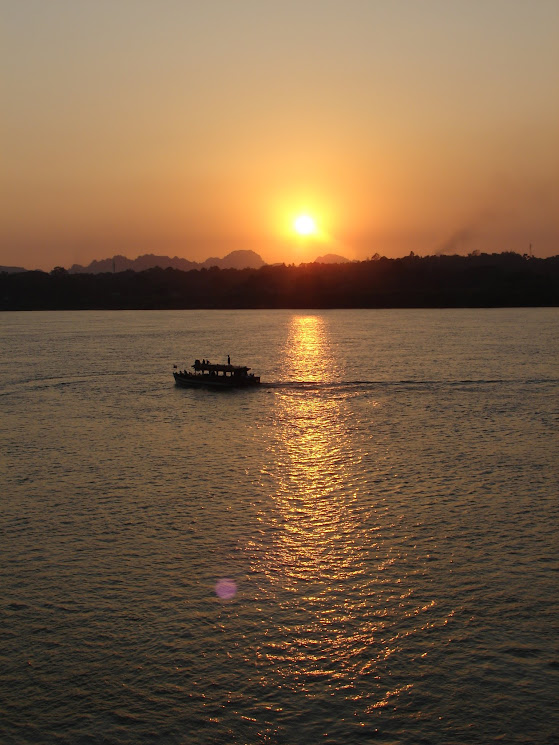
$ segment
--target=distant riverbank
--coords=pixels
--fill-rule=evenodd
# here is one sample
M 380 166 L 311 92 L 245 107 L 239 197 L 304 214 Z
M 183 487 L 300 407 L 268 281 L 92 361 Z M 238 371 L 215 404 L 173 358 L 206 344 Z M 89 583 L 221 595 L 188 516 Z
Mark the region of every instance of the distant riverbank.
M 464 256 L 409 256 L 397 259 L 378 257 L 366 261 L 341 264 L 308 264 L 297 266 L 265 266 L 258 269 L 200 269 L 185 271 L 170 268 L 95 274 L 71 274 L 60 267 L 49 273 L 38 271 L 0 274 L 0 310 L 170 309 L 357 308 L 500 307 L 559 306 L 559 256 L 538 258 L 507 252 Z

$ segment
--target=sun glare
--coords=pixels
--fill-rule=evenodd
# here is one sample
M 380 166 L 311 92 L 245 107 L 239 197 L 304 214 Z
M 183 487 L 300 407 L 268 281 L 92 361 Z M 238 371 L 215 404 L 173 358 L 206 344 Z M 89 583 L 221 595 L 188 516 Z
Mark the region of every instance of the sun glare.
M 317 233 L 317 227 L 314 219 L 310 215 L 304 214 L 298 216 L 294 221 L 293 226 L 295 230 L 299 235 L 304 236 L 309 236 L 313 235 Z

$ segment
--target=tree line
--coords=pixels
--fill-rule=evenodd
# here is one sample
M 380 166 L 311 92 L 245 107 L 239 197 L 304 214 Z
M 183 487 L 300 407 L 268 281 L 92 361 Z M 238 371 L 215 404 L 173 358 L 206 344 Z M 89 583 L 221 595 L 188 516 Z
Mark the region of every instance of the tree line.
M 418 257 L 412 253 L 404 258 L 391 259 L 377 256 L 364 261 L 338 264 L 267 265 L 258 269 L 200 269 L 185 271 L 172 268 L 97 274 L 70 274 L 60 266 L 50 272 L 34 271 L 0 274 L 0 310 L 159 309 L 362 308 L 553 306 L 559 305 L 559 256 L 540 258 L 506 252 L 495 254 L 446 255 Z

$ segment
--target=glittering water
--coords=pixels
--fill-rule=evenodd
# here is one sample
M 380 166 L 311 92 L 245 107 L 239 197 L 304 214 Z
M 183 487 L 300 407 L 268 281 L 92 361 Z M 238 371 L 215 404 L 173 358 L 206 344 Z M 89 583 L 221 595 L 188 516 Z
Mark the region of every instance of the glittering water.
M 0 401 L 2 416 L 1 562 L 0 735 L 1 743 L 361 743 L 556 743 L 559 669 L 556 629 L 558 614 L 557 499 L 558 345 L 556 309 L 432 311 L 18 313 L 1 315 Z M 172 364 L 189 365 L 195 357 L 223 361 L 228 353 L 234 362 L 250 364 L 265 382 L 260 389 L 235 391 L 186 390 L 173 387 Z

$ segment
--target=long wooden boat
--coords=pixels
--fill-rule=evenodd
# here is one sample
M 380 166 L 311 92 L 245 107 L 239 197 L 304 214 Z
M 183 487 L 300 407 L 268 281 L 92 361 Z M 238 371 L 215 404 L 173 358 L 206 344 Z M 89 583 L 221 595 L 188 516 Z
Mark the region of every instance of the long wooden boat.
M 185 369 L 172 372 L 177 385 L 183 387 L 241 388 L 260 385 L 260 377 L 248 372 L 252 368 L 245 366 L 240 366 L 229 364 L 215 364 L 205 360 L 201 361 L 197 359 L 192 366 L 194 373 Z

